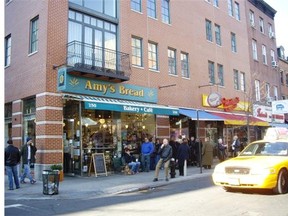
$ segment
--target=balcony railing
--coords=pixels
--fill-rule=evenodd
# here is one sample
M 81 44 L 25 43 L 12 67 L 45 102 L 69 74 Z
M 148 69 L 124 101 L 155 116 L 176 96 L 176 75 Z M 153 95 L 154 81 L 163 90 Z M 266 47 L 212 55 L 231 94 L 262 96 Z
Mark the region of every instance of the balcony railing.
M 101 47 L 95 46 L 77 41 L 73 41 L 67 44 L 67 66 L 71 67 L 70 71 L 79 75 L 88 74 L 93 74 L 98 77 L 106 77 L 110 79 L 117 79 L 121 81 L 128 81 L 131 74 L 131 70 L 129 54 L 119 52 Z

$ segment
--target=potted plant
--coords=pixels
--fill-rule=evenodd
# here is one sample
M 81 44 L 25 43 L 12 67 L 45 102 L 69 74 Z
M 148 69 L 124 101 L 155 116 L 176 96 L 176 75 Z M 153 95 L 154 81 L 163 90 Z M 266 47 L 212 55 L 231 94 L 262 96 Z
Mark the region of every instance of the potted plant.
M 50 166 L 50 169 L 54 171 L 58 171 L 59 173 L 59 181 L 63 181 L 64 178 L 63 167 L 61 164 L 54 164 Z

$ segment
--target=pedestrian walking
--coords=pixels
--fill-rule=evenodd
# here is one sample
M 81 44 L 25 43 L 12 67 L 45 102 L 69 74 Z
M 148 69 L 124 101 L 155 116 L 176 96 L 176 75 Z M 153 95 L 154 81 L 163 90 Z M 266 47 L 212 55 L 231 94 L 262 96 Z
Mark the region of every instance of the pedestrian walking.
M 165 176 L 166 181 L 169 181 L 168 175 L 169 171 L 170 160 L 172 157 L 172 148 L 169 144 L 167 139 L 164 139 L 162 144 L 159 150 L 160 158 L 156 166 L 155 172 L 155 176 L 153 180 L 154 182 L 158 181 L 159 172 L 162 165 L 163 164 L 164 164 Z
M 30 137 L 27 137 L 26 142 L 26 144 L 22 146 L 21 151 L 22 160 L 24 168 L 24 170 L 23 174 L 20 179 L 20 183 L 24 184 L 25 182 L 26 184 L 25 179 L 26 177 L 29 178 L 31 184 L 32 184 L 36 183 L 35 178 L 34 180 L 31 174 L 30 165 L 34 165 L 35 161 L 35 156 L 37 149 L 35 145 Z
M 21 157 L 19 149 L 13 145 L 13 141 L 11 140 L 9 140 L 7 141 L 8 145 L 5 149 L 5 165 L 6 173 L 8 177 L 9 185 L 9 190 L 14 190 L 14 186 L 13 181 L 15 184 L 16 189 L 20 188 L 18 173 L 18 164 L 20 163 L 20 159 Z

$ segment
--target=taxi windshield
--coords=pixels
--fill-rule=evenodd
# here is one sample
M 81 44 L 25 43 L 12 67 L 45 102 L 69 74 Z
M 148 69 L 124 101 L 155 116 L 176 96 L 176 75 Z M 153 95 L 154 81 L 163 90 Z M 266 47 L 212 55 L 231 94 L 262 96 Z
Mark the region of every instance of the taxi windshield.
M 253 143 L 249 145 L 241 152 L 239 156 L 288 156 L 288 142 L 263 142 L 265 141 L 261 142 Z

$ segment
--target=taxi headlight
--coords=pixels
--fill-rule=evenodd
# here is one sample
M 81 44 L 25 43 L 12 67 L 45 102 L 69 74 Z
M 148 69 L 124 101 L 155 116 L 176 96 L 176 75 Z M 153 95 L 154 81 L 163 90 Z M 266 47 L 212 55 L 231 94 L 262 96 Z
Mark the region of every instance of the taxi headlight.
M 226 167 L 217 165 L 214 169 L 214 173 L 218 173 L 217 174 L 221 173 L 225 173 L 225 168 Z
M 258 167 L 253 167 L 255 168 L 251 168 L 250 173 L 252 175 L 269 175 L 274 174 L 276 173 L 275 168 L 271 167 L 262 168 Z

